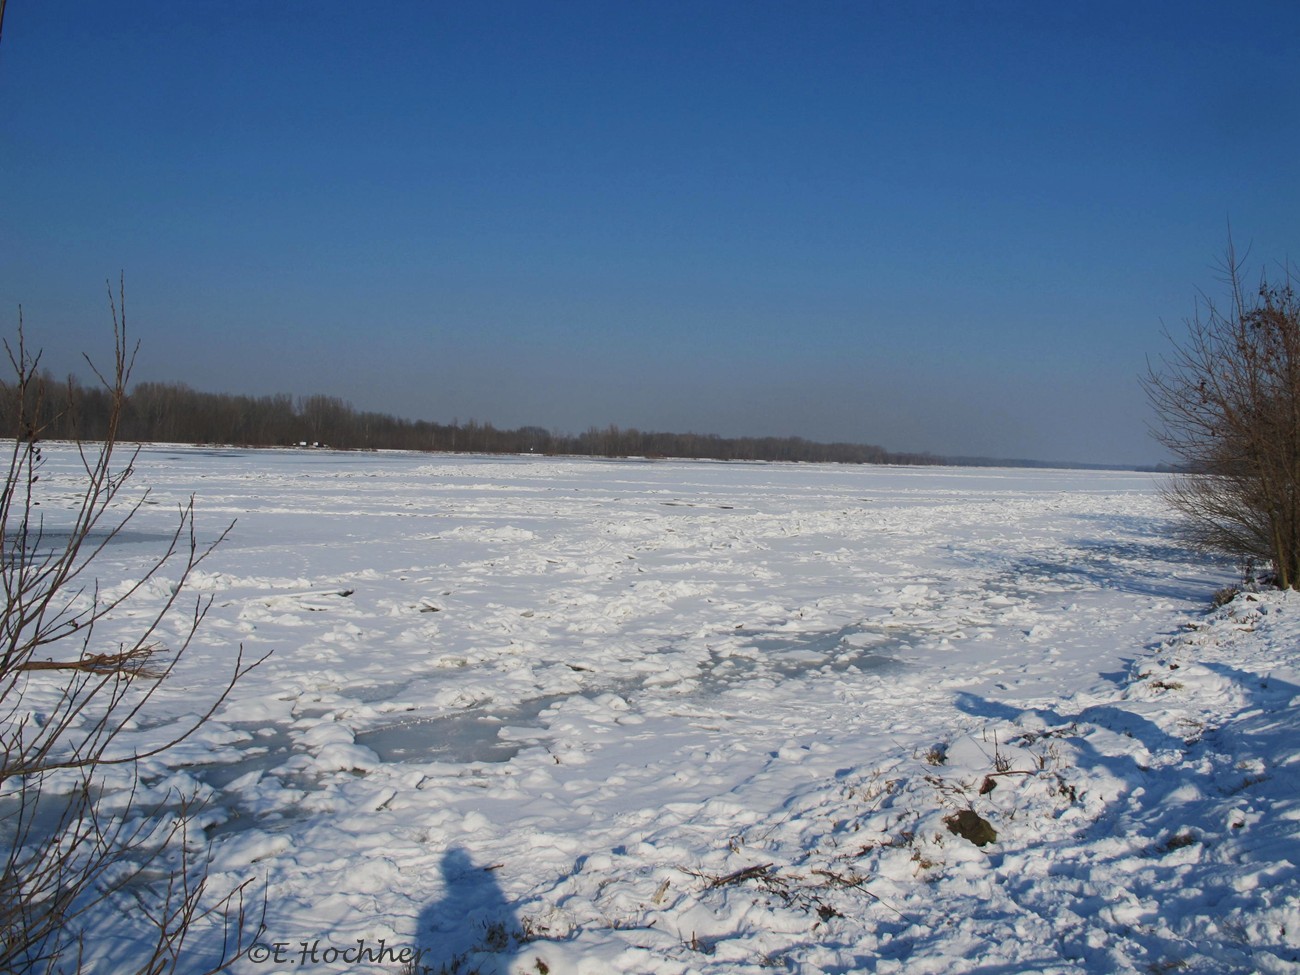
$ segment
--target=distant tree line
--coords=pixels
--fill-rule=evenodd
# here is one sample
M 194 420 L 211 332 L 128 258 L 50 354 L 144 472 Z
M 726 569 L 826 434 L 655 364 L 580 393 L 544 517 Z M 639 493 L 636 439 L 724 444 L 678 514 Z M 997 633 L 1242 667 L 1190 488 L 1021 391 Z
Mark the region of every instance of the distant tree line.
M 487 453 L 526 453 L 612 457 L 635 456 L 733 460 L 914 464 L 942 463 L 942 458 L 927 454 L 890 452 L 879 446 L 847 443 L 819 443 L 796 437 L 723 437 L 713 434 L 648 432 L 611 425 L 575 434 L 553 432 L 534 425 L 505 430 L 475 421 L 444 423 L 405 419 L 382 413 L 359 410 L 341 398 L 322 395 L 295 398 L 286 394 L 254 396 L 201 392 L 179 383 L 140 382 L 131 388 L 119 421 L 118 439 L 124 441 L 263 446 L 319 445 L 342 449 L 384 449 Z M 45 372 L 27 393 L 41 402 L 28 404 L 28 416 L 40 411 L 46 439 L 104 439 L 114 403 L 108 390 L 72 378 L 62 383 Z

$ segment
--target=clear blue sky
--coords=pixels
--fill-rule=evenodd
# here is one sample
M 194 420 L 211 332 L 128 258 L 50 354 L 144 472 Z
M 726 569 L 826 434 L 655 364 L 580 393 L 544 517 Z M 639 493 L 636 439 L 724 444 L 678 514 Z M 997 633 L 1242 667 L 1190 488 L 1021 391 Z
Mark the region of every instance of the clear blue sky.
M 136 378 L 182 381 L 202 390 L 339 394 L 359 407 L 446 421 L 455 418 L 579 431 L 592 424 L 875 442 L 893 449 L 1107 462 L 1161 460 L 1136 376 L 1161 345 L 1161 322 L 1179 328 L 1198 287 L 1210 289 L 1229 226 L 1257 265 L 1300 257 L 1300 3 L 538 2 L 93 2 L 9 0 L 0 41 L 0 309 L 11 332 L 21 303 L 28 330 L 60 373 L 108 345 L 105 279 L 125 271 L 131 327 L 144 344 Z

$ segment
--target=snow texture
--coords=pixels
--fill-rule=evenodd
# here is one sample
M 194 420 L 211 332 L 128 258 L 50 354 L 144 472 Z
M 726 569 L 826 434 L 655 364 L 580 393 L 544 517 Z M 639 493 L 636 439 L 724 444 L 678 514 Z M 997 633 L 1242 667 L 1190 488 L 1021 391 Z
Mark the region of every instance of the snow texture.
M 197 736 L 144 766 L 144 785 L 162 797 L 175 788 L 205 794 L 214 893 L 254 876 L 267 888 L 266 932 L 237 973 L 396 971 L 410 958 L 431 973 L 875 973 L 1300 972 L 1300 605 L 1295 594 L 1246 594 L 1211 612 L 1208 599 L 1234 572 L 1176 545 L 1153 477 L 1136 473 L 579 460 L 150 447 L 139 455 L 135 480 L 153 494 L 129 533 L 103 551 L 101 585 L 122 586 L 158 551 L 177 504 L 196 493 L 202 535 L 238 519 L 230 538 L 189 582 L 192 596 L 213 600 L 200 637 L 131 743 L 143 747 L 216 695 L 241 644 L 249 657 L 273 652 Z M 76 495 L 75 454 L 52 448 L 42 506 L 52 527 Z M 99 635 L 109 645 L 139 617 L 122 613 Z M 130 943 L 130 918 L 120 918 L 102 951 Z M 198 968 L 213 933 L 200 928 L 188 945 Z M 166 598 L 166 579 L 151 584 L 135 612 Z

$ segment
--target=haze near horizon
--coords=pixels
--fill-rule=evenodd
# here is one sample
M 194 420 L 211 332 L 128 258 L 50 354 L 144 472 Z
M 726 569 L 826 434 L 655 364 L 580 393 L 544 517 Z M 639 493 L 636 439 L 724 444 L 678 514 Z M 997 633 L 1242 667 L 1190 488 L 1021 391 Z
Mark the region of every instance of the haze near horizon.
M 101 354 L 109 342 L 104 279 L 125 272 L 130 329 L 143 342 L 137 377 L 232 393 L 325 393 L 405 417 L 579 431 L 593 425 L 876 443 L 895 451 L 1136 465 L 1167 460 L 1146 431 L 1151 416 L 1135 377 L 1192 310 L 1197 288 L 1212 292 L 1229 225 L 1255 268 L 1287 259 L 1297 211 L 1298 92 L 1292 51 L 1300 9 L 1288 3 L 1087 4 L 443 3 L 34 3 L 14 0 L 6 11 L 0 60 L 0 298 L 11 334 L 21 303 L 28 332 L 54 371 L 85 373 L 80 353 Z

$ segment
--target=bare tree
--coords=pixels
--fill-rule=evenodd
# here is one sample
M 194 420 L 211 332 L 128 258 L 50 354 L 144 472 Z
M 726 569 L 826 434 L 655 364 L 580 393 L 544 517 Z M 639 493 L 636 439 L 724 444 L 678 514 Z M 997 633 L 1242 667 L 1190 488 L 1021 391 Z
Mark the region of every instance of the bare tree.
M 1226 304 L 1202 294 L 1182 340 L 1169 336 L 1173 350 L 1149 367 L 1143 384 L 1161 422 L 1157 439 L 1184 461 L 1188 473 L 1174 479 L 1166 493 L 1171 503 L 1184 517 L 1191 539 L 1209 549 L 1272 564 L 1276 583 L 1283 588 L 1300 588 L 1300 303 L 1293 271 L 1286 266 L 1278 284 L 1263 277 L 1254 289 L 1243 283 L 1242 266 L 1230 243 L 1223 263 Z
M 114 959 L 113 971 L 154 974 L 175 970 L 185 940 L 199 922 L 217 933 L 213 957 L 218 968 L 237 958 L 255 932 L 243 905 L 247 883 L 210 903 L 206 895 L 206 845 L 193 821 L 199 802 L 193 795 L 172 795 L 160 802 L 145 802 L 139 762 L 183 741 L 212 716 L 238 680 L 255 665 L 236 659 L 229 682 L 199 716 L 144 746 L 132 734 L 195 636 L 208 608 L 201 600 L 188 609 L 179 603 L 185 580 L 217 544 L 201 546 L 196 537 L 192 499 L 180 508 L 170 541 L 138 580 L 102 591 L 94 577 L 96 561 L 140 510 L 148 492 L 129 498 L 124 489 L 134 473 L 134 453 L 119 463 L 114 450 L 135 351 L 127 346 L 123 292 L 116 302 L 109 288 L 115 343 L 112 368 L 94 373 L 112 402 L 107 434 L 101 443 L 76 442 L 81 484 L 73 509 L 44 520 L 39 488 L 44 463 L 42 433 L 53 418 L 45 414 L 46 380 L 24 342 L 20 310 L 16 344 L 4 343 L 14 380 L 1 384 L 8 463 L 0 498 L 0 585 L 4 602 L 0 641 L 0 972 L 76 972 L 95 968 L 92 934 L 106 916 L 129 920 L 146 933 L 131 942 L 132 957 Z M 167 579 L 172 594 L 134 623 L 127 641 L 103 647 L 99 635 L 111 618 L 138 604 L 153 579 Z M 169 650 L 163 638 L 179 616 L 179 636 Z

